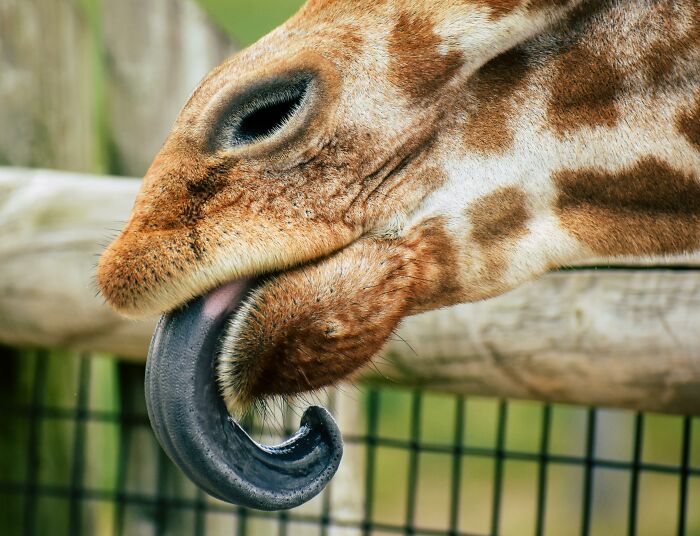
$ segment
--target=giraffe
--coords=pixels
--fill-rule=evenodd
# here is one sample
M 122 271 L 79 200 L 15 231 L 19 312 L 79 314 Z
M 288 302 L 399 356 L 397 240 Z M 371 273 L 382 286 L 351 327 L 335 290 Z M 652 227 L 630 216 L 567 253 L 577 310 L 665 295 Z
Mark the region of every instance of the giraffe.
M 238 303 L 221 330 L 216 379 L 229 412 L 238 416 L 257 401 L 314 390 L 353 375 L 376 355 L 403 317 L 437 308 L 496 296 L 546 272 L 591 257 L 684 255 L 700 249 L 700 5 L 694 0 L 309 0 L 293 18 L 212 71 L 193 93 L 147 173 L 127 226 L 101 257 L 96 278 L 107 303 L 129 316 L 172 310 L 198 296 L 235 284 Z

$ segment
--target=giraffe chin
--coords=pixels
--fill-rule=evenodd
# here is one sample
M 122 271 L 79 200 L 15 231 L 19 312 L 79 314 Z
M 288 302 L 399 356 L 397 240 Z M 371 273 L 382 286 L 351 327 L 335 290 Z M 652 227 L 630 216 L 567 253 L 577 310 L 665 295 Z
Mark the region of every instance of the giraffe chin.
M 309 407 L 302 418 L 299 432 L 279 446 L 263 446 L 253 441 L 228 413 L 216 381 L 216 359 L 219 340 L 230 315 L 235 315 L 247 297 L 260 284 L 254 280 L 237 280 L 216 289 L 163 316 L 155 330 L 149 351 L 145 383 L 148 414 L 157 438 L 166 453 L 196 484 L 213 496 L 233 504 L 265 510 L 292 509 L 321 492 L 337 470 L 343 449 L 340 433 L 333 419 L 324 408 Z
M 253 406 L 265 406 L 268 399 L 289 399 L 301 394 L 318 390 L 352 377 L 370 364 L 405 316 L 451 303 L 461 297 L 460 291 L 445 261 L 451 255 L 448 238 L 441 220 L 433 219 L 422 223 L 403 237 L 387 239 L 371 235 L 365 236 L 332 254 L 296 267 L 264 276 L 250 285 L 239 306 L 227 319 L 220 340 L 216 371 L 221 392 L 231 416 L 241 417 Z
M 229 316 L 221 339 L 217 368 L 218 383 L 231 416 L 241 417 L 252 407 L 266 405 L 266 401 L 276 398 L 286 400 L 333 385 L 363 369 L 375 357 L 400 321 L 408 313 L 416 291 L 409 261 L 402 248 L 385 240 L 360 239 L 334 254 L 304 265 L 268 276 L 258 282 L 248 293 L 239 308 Z

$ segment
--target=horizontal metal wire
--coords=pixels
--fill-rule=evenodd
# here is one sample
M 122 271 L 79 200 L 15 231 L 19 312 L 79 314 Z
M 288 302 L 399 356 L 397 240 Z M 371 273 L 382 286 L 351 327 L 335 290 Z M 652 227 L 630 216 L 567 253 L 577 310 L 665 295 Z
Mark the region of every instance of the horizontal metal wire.
M 689 466 L 643 462 L 631 460 L 627 461 L 594 457 L 579 456 L 510 450 L 505 448 L 478 447 L 458 444 L 439 444 L 416 439 L 410 440 L 385 437 L 369 434 L 343 434 L 344 442 L 351 444 L 390 448 L 424 453 L 499 458 L 540 463 L 564 464 L 584 466 L 589 465 L 602 468 L 631 471 L 635 470 L 669 474 L 679 474 L 682 470 L 691 476 L 700 476 L 700 466 Z M 117 423 L 128 426 L 140 425 L 149 426 L 148 416 L 141 414 L 124 414 L 102 411 L 77 411 L 63 408 L 49 407 L 33 408 L 26 406 L 10 405 L 0 407 L 0 411 L 7 411 L 16 415 L 29 417 L 39 415 L 43 418 L 70 420 L 82 419 L 88 421 Z M 253 427 L 251 432 L 260 433 L 262 429 Z
M 397 525 L 379 522 L 360 521 L 356 522 L 309 514 L 289 513 L 272 513 L 216 504 L 205 503 L 204 510 L 208 513 L 218 513 L 272 520 L 281 520 L 288 522 L 315 525 L 323 524 L 334 527 L 402 533 L 408 533 L 427 536 L 484 536 L 476 533 L 464 532 L 452 532 L 444 530 Z M 155 507 L 161 505 L 168 509 L 189 509 L 194 510 L 203 508 L 201 502 L 194 499 L 190 499 L 170 497 L 160 497 L 124 492 L 113 492 L 95 489 L 83 488 L 81 494 L 83 500 L 94 500 L 112 502 L 119 502 L 132 505 Z M 69 486 L 47 485 L 26 485 L 10 483 L 0 481 L 0 493 L 24 494 L 31 493 L 57 498 L 68 499 L 73 495 Z

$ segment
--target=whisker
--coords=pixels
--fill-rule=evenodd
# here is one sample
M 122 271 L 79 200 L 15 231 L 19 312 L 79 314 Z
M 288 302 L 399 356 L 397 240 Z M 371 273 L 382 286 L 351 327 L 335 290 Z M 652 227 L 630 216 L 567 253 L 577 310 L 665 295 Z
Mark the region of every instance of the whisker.
M 418 358 L 418 354 L 414 348 L 395 330 L 391 332 L 402 341 L 413 353 Z

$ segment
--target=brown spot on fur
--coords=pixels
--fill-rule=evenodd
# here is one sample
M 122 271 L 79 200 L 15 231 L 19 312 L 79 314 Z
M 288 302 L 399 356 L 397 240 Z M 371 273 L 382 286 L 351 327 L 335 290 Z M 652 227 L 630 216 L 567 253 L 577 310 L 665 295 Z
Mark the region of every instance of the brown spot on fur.
M 700 150 L 700 98 L 698 98 L 695 105 L 694 109 L 680 114 L 677 120 L 677 127 L 686 139 Z
M 621 72 L 611 63 L 610 59 L 595 52 L 585 46 L 575 45 L 561 53 L 557 75 L 552 83 L 550 98 L 548 104 L 548 119 L 552 127 L 560 136 L 584 127 L 614 127 L 620 118 L 614 99 L 623 88 L 623 77 Z
M 512 144 L 514 134 L 508 123 L 515 109 L 514 96 L 518 89 L 524 86 L 528 71 L 528 57 L 522 49 L 514 48 L 502 54 L 489 62 L 476 73 L 470 82 L 470 88 L 476 100 L 475 108 L 463 132 L 463 139 L 468 149 L 485 154 L 499 153 L 509 148 Z
M 613 255 L 675 254 L 692 251 L 700 245 L 700 183 L 697 176 L 686 174 L 671 167 L 662 161 L 649 157 L 641 160 L 636 164 L 617 173 L 610 173 L 597 169 L 567 170 L 556 173 L 553 178 L 559 190 L 556 209 L 563 226 L 573 235 L 592 249 L 598 255 Z
M 655 26 L 660 37 L 649 49 L 644 56 L 644 61 L 649 79 L 651 84 L 656 85 L 682 78 L 686 75 L 686 71 L 682 70 L 674 76 L 677 66 L 691 52 L 696 51 L 700 41 L 700 7 L 693 3 L 683 5 L 683 2 L 670 2 L 665 5 L 661 4 L 656 7 L 653 21 L 647 21 L 647 24 Z M 687 27 L 679 29 L 677 23 L 681 20 L 687 21 Z
M 526 196 L 522 190 L 513 186 L 501 188 L 481 198 L 470 207 L 469 212 L 473 227 L 472 237 L 480 246 L 489 247 L 496 243 L 504 241 L 512 241 L 526 234 L 526 224 L 529 216 L 526 206 Z
M 315 35 L 320 39 L 326 40 L 328 42 L 337 42 L 338 44 L 334 49 L 335 58 L 341 62 L 346 63 L 356 61 L 366 50 L 365 45 L 365 41 L 360 28 L 354 25 L 343 25 L 338 27 L 318 29 L 314 30 Z
M 388 39 L 389 64 L 388 75 L 389 81 L 406 92 L 413 101 L 420 101 L 433 94 L 450 81 L 462 65 L 462 55 L 460 51 L 454 50 L 441 54 L 437 47 L 442 43 L 441 37 L 434 32 L 432 24 L 429 20 L 402 12 Z
M 472 0 L 473 3 L 490 9 L 491 13 L 490 14 L 491 18 L 499 18 L 509 14 L 520 6 L 524 2 L 521 0 Z
M 342 33 L 340 38 L 342 45 L 339 49 L 339 54 L 346 59 L 354 59 L 362 53 L 365 41 L 357 28 L 351 28 Z
M 469 207 L 468 212 L 472 225 L 471 240 L 481 247 L 484 267 L 483 280 L 492 282 L 502 275 L 506 267 L 506 257 L 507 249 L 513 246 L 517 240 L 527 234 L 527 222 L 530 216 L 526 203 L 526 194 L 518 187 L 511 186 L 501 188 L 481 198 Z

